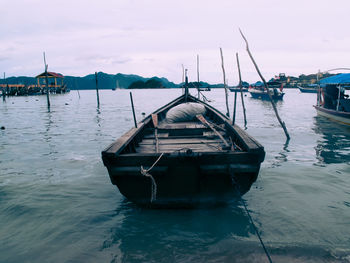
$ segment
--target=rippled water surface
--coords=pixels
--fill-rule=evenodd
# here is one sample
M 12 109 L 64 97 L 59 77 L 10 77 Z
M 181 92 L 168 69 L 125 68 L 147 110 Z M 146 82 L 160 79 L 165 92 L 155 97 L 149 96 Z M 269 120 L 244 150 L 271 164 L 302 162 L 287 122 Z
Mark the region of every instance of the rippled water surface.
M 97 109 L 95 91 L 80 91 L 80 98 L 75 90 L 68 94 L 51 96 L 51 112 L 47 110 L 46 97 L 42 96 L 7 98 L 6 102 L 0 101 L 0 126 L 5 126 L 5 130 L 0 131 L 0 262 L 268 262 L 264 252 L 242 204 L 233 202 L 223 207 L 215 207 L 186 210 L 156 210 L 142 209 L 125 200 L 116 187 L 111 184 L 107 172 L 101 160 L 101 151 L 108 145 L 133 126 L 133 122 L 128 90 L 101 90 L 100 95 L 101 106 Z M 253 99 L 248 95 L 244 97 L 247 110 L 247 132 L 254 136 L 265 147 L 266 157 L 257 180 L 244 199 L 273 262 L 350 262 L 350 128 L 333 123 L 317 115 L 312 106 L 316 99 L 316 94 L 303 94 L 296 90 L 287 90 L 284 100 L 276 106 L 292 138 L 288 144 L 269 103 Z M 143 113 L 148 114 L 181 94 L 181 90 L 133 90 L 137 119 L 141 119 Z M 205 93 L 212 105 L 225 112 L 224 91 L 220 89 Z M 242 127 L 242 108 L 238 103 L 237 123 Z M 231 92 L 230 101 L 234 98 Z

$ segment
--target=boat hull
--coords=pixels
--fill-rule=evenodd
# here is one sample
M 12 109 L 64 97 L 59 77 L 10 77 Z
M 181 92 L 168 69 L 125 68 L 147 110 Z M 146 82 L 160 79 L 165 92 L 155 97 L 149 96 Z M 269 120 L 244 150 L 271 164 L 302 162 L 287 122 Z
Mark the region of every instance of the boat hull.
M 239 88 L 230 88 L 228 89 L 232 92 L 241 92 L 241 89 Z M 248 92 L 248 88 L 242 88 L 242 92 Z
M 234 154 L 228 153 L 220 156 L 215 153 L 210 154 L 179 153 L 163 155 L 154 167 L 147 173 L 153 177 L 153 180 L 148 176 L 141 173 L 141 167 L 148 169 L 154 164 L 159 157 L 158 155 L 137 157 L 109 158 L 104 159 L 105 164 L 108 168 L 109 174 L 112 184 L 116 185 L 124 196 L 135 203 L 155 207 L 185 207 L 203 205 L 224 203 L 238 196 L 245 194 L 256 180 L 260 169 L 260 164 L 264 158 L 264 154 L 258 153 L 240 153 Z M 154 192 L 154 186 L 153 181 L 154 179 L 156 189 L 155 196 L 152 197 L 152 189 Z
M 308 88 L 298 87 L 300 91 L 300 92 L 305 93 L 317 93 L 318 91 L 318 89 L 312 88 Z
M 269 100 L 269 95 L 265 92 L 259 92 L 249 91 L 252 97 L 252 98 L 256 99 Z M 274 101 L 275 100 L 282 100 L 285 93 L 281 93 L 277 95 L 275 94 L 271 94 Z
M 314 106 L 318 114 L 319 115 L 327 118 L 333 121 L 335 121 L 342 124 L 349 125 L 350 125 L 350 112 L 346 112 L 338 111 L 330 109 L 326 109 L 322 107 L 316 106 Z

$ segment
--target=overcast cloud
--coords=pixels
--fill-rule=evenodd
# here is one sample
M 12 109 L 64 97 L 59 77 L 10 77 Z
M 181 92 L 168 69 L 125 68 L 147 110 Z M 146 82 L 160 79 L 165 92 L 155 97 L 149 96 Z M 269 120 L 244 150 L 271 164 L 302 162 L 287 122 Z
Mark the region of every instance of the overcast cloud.
M 202 0 L 194 1 L 186 0 L 105 0 L 95 1 L 67 0 L 0 0 L 1 5 L 0 28 L 0 72 L 6 72 L 6 76 L 34 76 L 44 70 L 42 54 L 45 50 L 50 70 L 66 75 L 83 76 L 98 71 L 114 74 L 118 73 L 137 74 L 145 77 L 160 76 L 178 83 L 182 80 L 181 64 L 188 68 L 190 80 L 196 79 L 196 55 L 200 55 L 200 79 L 212 83 L 222 82 L 219 47 L 223 47 L 227 77 L 231 85 L 237 83 L 238 77 L 235 61 L 235 53 L 239 52 L 243 79 L 250 82 L 257 81 L 258 77 L 246 53 L 244 43 L 237 28 L 242 29 L 249 42 L 251 50 L 264 76 L 268 79 L 281 72 L 291 75 L 309 74 L 333 68 L 350 66 L 350 41 L 348 12 L 350 8 L 350 0 L 308 0 L 279 1 L 275 0 L 247 0 L 243 1 L 223 0 L 210 1 Z

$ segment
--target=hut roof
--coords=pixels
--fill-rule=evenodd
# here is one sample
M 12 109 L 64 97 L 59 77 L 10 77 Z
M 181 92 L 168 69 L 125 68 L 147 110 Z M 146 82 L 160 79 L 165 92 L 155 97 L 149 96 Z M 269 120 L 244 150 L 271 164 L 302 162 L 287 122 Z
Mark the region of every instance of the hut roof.
M 63 78 L 64 76 L 62 74 L 53 72 L 47 72 L 48 77 L 51 78 Z M 42 73 L 36 76 L 36 78 L 41 78 L 46 77 L 46 76 L 45 72 Z

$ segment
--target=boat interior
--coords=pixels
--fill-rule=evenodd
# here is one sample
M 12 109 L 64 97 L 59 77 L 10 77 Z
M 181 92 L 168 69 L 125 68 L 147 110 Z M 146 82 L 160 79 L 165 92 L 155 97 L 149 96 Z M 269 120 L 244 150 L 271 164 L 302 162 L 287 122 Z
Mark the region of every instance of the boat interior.
M 135 136 L 129 142 L 127 146 L 122 150 L 121 154 L 126 154 L 130 153 L 134 154 L 167 153 L 177 152 L 175 151 L 191 153 L 192 152 L 216 152 L 239 151 L 247 150 L 247 144 L 252 143 L 256 149 L 258 143 L 241 131 L 239 127 L 230 125 L 229 120 L 214 110 L 206 106 L 206 112 L 202 115 L 200 114 L 191 120 L 171 123 L 168 122 L 166 117 L 167 109 L 155 113 L 145 118 L 135 132 Z

